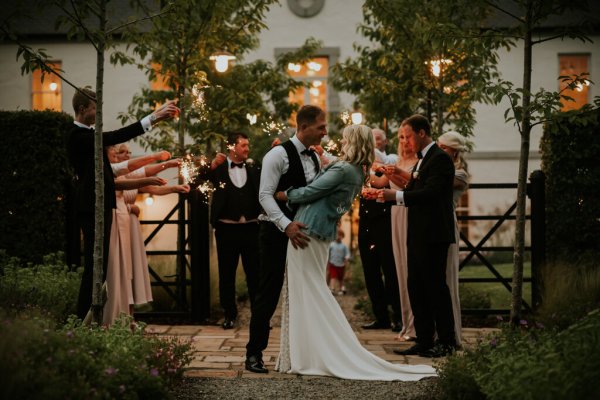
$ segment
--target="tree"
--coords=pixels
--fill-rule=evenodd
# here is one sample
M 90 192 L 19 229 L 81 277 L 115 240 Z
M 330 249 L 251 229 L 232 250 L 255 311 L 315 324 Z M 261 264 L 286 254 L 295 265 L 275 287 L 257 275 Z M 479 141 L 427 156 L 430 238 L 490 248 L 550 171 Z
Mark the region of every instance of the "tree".
M 562 15 L 569 10 L 589 11 L 589 3 L 585 0 L 515 0 L 509 3 L 496 0 L 489 0 L 488 4 L 511 19 L 514 24 L 503 34 L 523 40 L 523 82 L 520 88 L 510 82 L 501 80 L 495 85 L 489 88 L 489 92 L 498 101 L 507 96 L 511 106 L 505 113 L 505 119 L 509 121 L 514 120 L 521 138 L 518 177 L 516 224 L 514 250 L 514 265 L 512 283 L 511 322 L 513 326 L 518 326 L 521 318 L 524 250 L 525 244 L 525 223 L 528 165 L 531 131 L 534 126 L 545 123 L 553 118 L 553 114 L 559 110 L 562 102 L 572 100 L 563 92 L 550 92 L 543 89 L 533 94 L 531 90 L 532 56 L 533 46 L 551 40 L 568 38 L 591 41 L 585 34 L 586 24 L 581 20 L 576 20 L 572 26 L 556 28 L 537 40 L 533 40 L 533 33 L 540 28 L 549 17 Z M 565 83 L 567 88 L 573 89 L 576 85 L 588 83 L 587 74 L 558 77 Z
M 136 22 L 132 21 L 124 24 L 118 23 L 112 27 L 108 25 L 107 14 L 107 0 L 54 0 L 50 2 L 39 2 L 39 9 L 34 11 L 47 10 L 51 8 L 58 11 L 59 15 L 56 21 L 57 27 L 66 27 L 68 39 L 86 40 L 95 48 L 97 60 L 96 83 L 96 115 L 94 144 L 95 188 L 96 197 L 95 212 L 95 228 L 92 313 L 92 321 L 98 323 L 102 321 L 102 310 L 104 302 L 102 297 L 103 272 L 104 220 L 103 216 L 104 204 L 103 148 L 102 143 L 103 115 L 102 111 L 103 99 L 104 70 L 105 52 L 115 44 L 114 35 L 119 32 L 122 28 Z M 69 81 L 62 72 L 54 70 L 49 63 L 50 56 L 42 49 L 33 49 L 21 42 L 6 18 L 2 24 L 3 39 L 7 39 L 17 44 L 17 58 L 21 57 L 23 61 L 21 69 L 22 73 L 29 73 L 37 69 L 59 76 L 65 82 L 79 91 L 80 87 Z M 27 15 L 21 14 L 12 14 L 25 19 Z M 14 12 L 22 13 L 26 11 L 21 8 Z M 26 10 L 30 12 L 35 10 Z
M 466 136 L 471 135 L 475 121 L 474 102 L 488 102 L 492 99 L 485 90 L 486 84 L 498 75 L 496 68 L 498 47 L 509 45 L 510 40 L 484 28 L 482 24 L 489 11 L 489 6 L 482 1 L 458 0 L 433 0 L 425 2 L 413 0 L 367 0 L 363 7 L 365 22 L 358 28 L 362 35 L 370 41 L 370 45 L 354 45 L 359 57 L 344 62 L 336 66 L 334 83 L 337 88 L 357 95 L 357 103 L 364 109 L 370 122 L 393 121 L 399 122 L 414 112 L 425 114 L 431 121 L 438 134 L 442 133 L 445 125 L 451 125 L 458 131 Z
M 156 137 L 145 137 L 140 140 L 146 147 L 168 149 L 182 155 L 188 152 L 196 154 L 210 154 L 215 146 L 222 142 L 229 130 L 244 130 L 259 136 L 264 131 L 279 130 L 296 106 L 287 102 L 289 92 L 302 85 L 286 73 L 287 64 L 292 61 L 301 62 L 307 60 L 320 45 L 317 41 L 310 39 L 296 52 L 282 56 L 275 65 L 262 60 L 243 64 L 243 56 L 258 46 L 258 35 L 265 26 L 263 20 L 269 8 L 277 0 L 225 0 L 216 2 L 197 0 L 174 0 L 173 12 L 163 18 L 152 21 L 150 28 L 144 31 L 133 29 L 126 33 L 127 40 L 133 44 L 130 50 L 143 61 L 124 55 L 116 57 L 114 61 L 133 62 L 148 75 L 150 80 L 163 78 L 169 90 L 154 91 L 147 87 L 135 96 L 126 115 L 121 116 L 123 121 L 140 116 L 166 97 L 175 95 L 179 100 L 180 120 L 168 126 Z M 231 69 L 224 73 L 217 72 L 210 57 L 225 51 L 237 60 Z M 144 2 L 138 2 L 139 7 L 144 8 Z M 186 138 L 193 140 L 186 144 Z

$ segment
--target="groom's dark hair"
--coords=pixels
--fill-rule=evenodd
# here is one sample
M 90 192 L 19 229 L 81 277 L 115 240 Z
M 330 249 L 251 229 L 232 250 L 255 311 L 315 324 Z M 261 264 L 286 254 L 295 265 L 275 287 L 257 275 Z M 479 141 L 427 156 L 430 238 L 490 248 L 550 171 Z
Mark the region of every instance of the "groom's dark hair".
M 416 114 L 409 117 L 402 121 L 401 126 L 408 125 L 412 128 L 414 132 L 418 133 L 422 129 L 427 136 L 431 136 L 431 127 L 429 122 L 427 118 L 419 114 Z
M 324 112 L 320 107 L 312 105 L 305 105 L 301 107 L 296 116 L 296 127 L 299 128 L 303 124 L 313 124 L 320 115 L 324 113 Z

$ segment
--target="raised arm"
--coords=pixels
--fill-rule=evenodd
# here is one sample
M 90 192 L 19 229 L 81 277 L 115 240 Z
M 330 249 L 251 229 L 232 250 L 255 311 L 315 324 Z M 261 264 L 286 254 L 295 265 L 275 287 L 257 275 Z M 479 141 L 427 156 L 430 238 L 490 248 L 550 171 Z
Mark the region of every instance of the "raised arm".
M 146 176 L 152 176 L 157 174 L 167 169 L 177 167 L 181 164 L 181 159 L 172 159 L 161 163 L 149 165 L 145 167 L 145 172 Z
M 158 177 L 144 177 L 146 178 L 128 179 L 119 179 L 115 180 L 115 190 L 123 190 L 138 189 L 146 186 L 153 185 L 161 186 L 166 184 L 167 182 L 166 180 Z
M 147 186 L 139 188 L 139 192 L 144 193 L 148 193 L 154 195 L 165 195 L 173 193 L 189 193 L 190 189 L 190 185 L 172 185 L 168 186 Z

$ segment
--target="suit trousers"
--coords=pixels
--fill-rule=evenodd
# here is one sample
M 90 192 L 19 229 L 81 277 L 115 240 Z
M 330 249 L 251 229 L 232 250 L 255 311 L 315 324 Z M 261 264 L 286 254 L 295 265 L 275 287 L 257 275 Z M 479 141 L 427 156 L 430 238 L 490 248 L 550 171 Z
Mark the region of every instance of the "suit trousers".
M 95 219 L 93 213 L 79 213 L 77 219 L 83 233 L 83 238 L 84 268 L 81 281 L 77 307 L 77 316 L 82 319 L 86 316 L 92 304 L 93 284 L 93 258 L 95 234 Z M 102 283 L 105 281 L 107 272 L 111 225 L 112 225 L 112 208 L 104 211 L 104 229 L 103 252 L 103 276 Z
M 401 321 L 401 312 L 398 279 L 396 270 L 391 237 L 391 218 L 389 214 L 385 214 L 372 219 L 360 220 L 358 243 L 367 291 L 372 304 L 373 312 L 378 322 L 386 323 L 390 321 L 388 305 L 392 307 L 394 322 Z
M 260 260 L 258 278 L 258 289 L 251 310 L 251 316 L 249 332 L 249 341 L 247 345 L 247 356 L 255 356 L 262 357 L 262 351 L 267 347 L 270 333 L 270 320 L 276 309 L 282 288 L 285 271 L 288 241 L 287 235 L 279 230 L 272 222 L 261 222 L 259 236 Z
M 407 281 L 410 301 L 414 317 L 414 324 L 418 343 L 428 347 L 433 346 L 436 334 L 440 343 L 447 345 L 455 345 L 455 336 L 452 303 L 445 275 L 449 243 L 441 243 L 427 244 L 412 242 L 408 240 L 408 277 Z
M 226 318 L 233 319 L 237 318 L 236 291 L 236 273 L 239 260 L 241 255 L 243 268 L 246 276 L 246 281 L 250 303 L 253 304 L 256 291 L 259 259 L 258 239 L 259 227 L 258 223 L 252 222 L 241 224 L 232 224 L 217 222 L 215 228 L 215 235 L 218 259 L 219 279 L 219 288 L 220 302 Z

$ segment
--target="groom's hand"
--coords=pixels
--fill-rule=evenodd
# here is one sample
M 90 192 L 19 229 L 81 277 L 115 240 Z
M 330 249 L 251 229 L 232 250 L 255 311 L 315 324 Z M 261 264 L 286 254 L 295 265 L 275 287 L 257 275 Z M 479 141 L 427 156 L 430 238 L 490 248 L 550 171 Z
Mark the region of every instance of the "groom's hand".
M 302 249 L 306 247 L 310 239 L 308 236 L 303 233 L 301 229 L 308 227 L 304 224 L 296 221 L 293 221 L 286 227 L 285 232 L 289 239 L 295 249 L 300 248 Z

